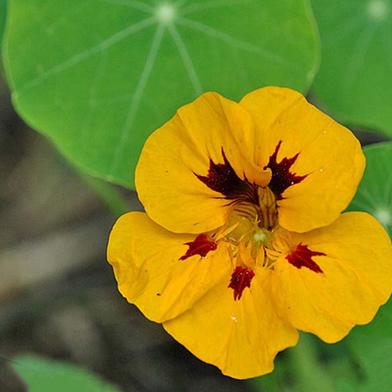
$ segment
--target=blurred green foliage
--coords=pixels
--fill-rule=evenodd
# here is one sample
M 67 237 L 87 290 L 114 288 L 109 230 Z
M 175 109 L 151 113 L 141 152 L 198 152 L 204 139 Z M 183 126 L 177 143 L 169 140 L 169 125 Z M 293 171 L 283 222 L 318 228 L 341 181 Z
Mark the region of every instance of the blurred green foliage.
M 386 142 L 368 146 L 364 148 L 366 159 L 366 169 L 357 193 L 350 207 L 350 210 L 358 211 L 367 211 L 376 217 L 385 227 L 388 231 L 390 236 L 392 236 L 392 146 L 392 142 Z
M 177 8 L 161 1 L 83 0 L 72 2 L 61 0 L 15 0 L 10 3 L 4 55 L 6 71 L 16 109 L 29 125 L 49 136 L 64 154 L 89 173 L 126 186 L 133 186 L 132 177 L 141 147 L 149 134 L 172 116 L 177 108 L 192 100 L 203 91 L 215 90 L 230 98 L 239 99 L 248 92 L 263 85 L 277 85 L 290 86 L 302 91 L 309 87 L 318 68 L 319 56 L 319 45 L 313 17 L 307 0 L 229 1 L 186 3 Z
M 392 112 L 390 108 L 392 100 L 392 24 L 392 0 L 313 0 L 313 5 L 320 32 L 322 44 L 322 58 L 321 67 L 315 81 L 314 88 L 317 97 L 336 118 L 351 125 L 371 128 L 392 135 Z
M 351 333 L 343 341 L 333 345 L 326 344 L 309 334 L 302 333 L 299 344 L 295 347 L 291 348 L 280 354 L 275 364 L 274 372 L 266 376 L 252 380 L 253 391 L 287 392 L 388 392 L 392 383 L 392 361 L 390 353 L 392 352 L 392 301 L 388 301 L 379 311 L 373 322 L 368 325 L 355 327 Z
M 76 366 L 42 358 L 35 356 L 26 356 L 15 357 L 13 367 L 28 386 L 30 392 L 71 392 L 120 392 L 117 388 L 102 381 L 96 376 L 87 371 Z
M 7 4 L 7 0 L 0 0 L 0 44 L 1 44 L 3 36 L 3 32 L 4 32 L 6 18 Z M 0 48 L 1 50 L 1 45 Z
M 241 0 L 182 2 L 177 10 L 160 1 L 86 0 L 71 3 L 63 0 L 13 0 L 10 4 L 8 26 L 4 42 L 4 60 L 15 107 L 27 123 L 50 138 L 66 156 L 87 173 L 129 187 L 141 147 L 149 134 L 171 116 L 178 107 L 192 100 L 203 91 L 215 90 L 230 98 L 238 99 L 248 91 L 264 85 L 284 85 L 306 92 L 311 87 L 317 100 L 336 118 L 348 124 L 392 135 L 392 4 L 392 0 L 312 0 L 321 37 L 321 67 L 312 86 L 319 64 L 319 44 L 316 26 L 308 0 Z M 370 326 L 357 327 L 343 342 L 330 347 L 309 335 L 303 335 L 299 346 L 281 354 L 274 373 L 252 382 L 256 388 L 272 392 L 296 391 L 386 392 L 392 383 L 391 363 L 392 341 L 392 302 L 384 306 Z M 365 147 L 367 166 L 360 188 L 349 209 L 366 211 L 376 216 L 392 235 L 392 141 Z M 100 382 L 68 365 L 52 364 L 40 359 L 27 357 L 17 359 L 16 369 L 30 385 L 32 391 L 53 390 L 53 385 L 77 391 L 68 382 L 86 383 L 86 391 L 95 391 Z M 100 181 L 93 184 L 119 212 L 123 208 L 120 200 Z M 5 18 L 6 0 L 0 0 L 0 37 Z
M 381 392 L 390 390 L 392 383 L 392 355 L 392 300 L 382 307 L 370 325 L 357 327 L 352 332 L 347 339 L 347 343 L 352 351 L 355 361 L 360 367 L 360 374 L 356 383 L 351 379 L 339 379 L 340 385 L 349 386 L 352 391 L 367 392 Z

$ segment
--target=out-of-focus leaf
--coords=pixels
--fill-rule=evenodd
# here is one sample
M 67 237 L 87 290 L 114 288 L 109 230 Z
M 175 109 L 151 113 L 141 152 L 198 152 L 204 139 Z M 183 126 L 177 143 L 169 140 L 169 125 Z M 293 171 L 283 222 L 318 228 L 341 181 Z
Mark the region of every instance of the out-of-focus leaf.
M 386 142 L 372 145 L 364 148 L 367 162 L 364 176 L 357 193 L 349 209 L 354 210 L 367 211 L 373 215 L 385 226 L 388 231 L 390 236 L 392 236 L 392 146 L 392 142 Z
M 383 306 L 372 323 L 366 326 L 358 327 L 350 334 L 347 340 L 363 373 L 361 379 L 360 386 L 354 390 L 365 392 L 375 392 L 390 391 L 392 383 L 392 355 L 392 300 Z
M 72 365 L 55 361 L 51 361 L 35 356 L 21 356 L 15 358 L 13 367 L 28 386 L 30 392 L 86 392 L 119 392 L 119 389 L 105 382 L 101 381 L 98 377 L 83 369 Z
M 319 343 L 318 338 L 306 333 L 301 333 L 301 337 L 297 346 L 288 349 L 281 353 L 275 361 L 275 367 L 272 373 L 251 380 L 252 391 L 281 392 L 304 392 L 309 391 L 326 392 L 330 392 L 334 391 L 334 377 L 339 373 L 334 370 L 332 372 L 330 366 L 325 360 L 320 360 L 319 355 Z M 344 360 L 339 363 L 345 367 Z M 347 373 L 351 374 L 349 370 Z
M 338 378 L 336 381 L 336 392 L 354 392 L 358 391 L 359 385 L 358 381 L 354 378 L 350 379 L 346 378 Z
M 20 115 L 34 128 L 49 136 L 63 153 L 89 173 L 128 186 L 132 181 L 134 168 L 141 148 L 147 136 L 172 116 L 178 107 L 192 100 L 203 91 L 215 90 L 232 99 L 238 99 L 251 90 L 266 85 L 289 86 L 303 91 L 308 88 L 318 67 L 319 49 L 318 38 L 308 0 L 197 0 L 163 1 L 153 0 L 81 0 L 75 1 L 53 0 L 13 0 L 9 7 L 9 21 L 5 39 L 5 67 L 15 106 Z
M 292 375 L 296 382 L 296 391 L 308 391 L 329 392 L 334 392 L 332 374 L 328 372 L 324 364 L 319 360 L 316 346 L 317 338 L 309 334 L 303 333 L 301 335 L 299 345 L 289 351 L 290 359 L 290 368 L 293 374 Z
M 275 357 L 274 366 L 274 370 L 270 373 L 266 375 L 262 376 L 249 380 L 250 390 L 253 392 L 259 392 L 263 391 L 274 392 L 289 392 L 289 389 L 287 387 L 287 358 L 284 357 L 284 353 L 280 353 L 276 359 Z
M 353 352 L 362 372 L 359 382 L 351 390 L 367 392 L 389 391 L 392 384 L 392 359 L 391 355 L 392 349 L 392 301 L 382 307 L 373 321 L 367 326 L 356 327 L 347 338 L 346 342 Z M 364 176 L 358 192 L 350 207 L 353 210 L 361 210 L 369 212 L 380 220 L 392 236 L 392 142 L 372 145 L 364 148 L 367 161 L 367 165 Z M 341 380 L 339 392 L 349 391 L 350 380 Z
M 7 0 L 0 0 L 0 54 L 1 52 L 1 47 L 2 41 L 6 18 L 7 4 Z
M 392 100 L 392 0 L 312 0 L 313 7 L 320 31 L 322 51 L 322 61 L 320 70 L 316 78 L 314 88 L 317 98 L 338 118 L 346 123 L 371 128 L 392 134 L 392 112 L 390 108 Z

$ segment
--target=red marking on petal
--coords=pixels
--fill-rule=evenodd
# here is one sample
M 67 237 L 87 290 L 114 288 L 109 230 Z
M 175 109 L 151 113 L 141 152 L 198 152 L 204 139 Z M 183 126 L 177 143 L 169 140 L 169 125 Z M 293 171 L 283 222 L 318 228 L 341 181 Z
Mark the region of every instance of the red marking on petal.
M 293 252 L 286 257 L 289 262 L 297 268 L 299 269 L 303 267 L 309 268 L 311 270 L 317 273 L 321 273 L 323 272 L 316 262 L 312 260 L 312 256 L 324 256 L 327 254 L 310 250 L 307 245 L 304 245 L 300 243 Z
M 208 253 L 209 252 L 216 249 L 217 245 L 215 241 L 211 240 L 208 236 L 204 234 L 201 234 L 196 237 L 194 241 L 188 242 L 184 244 L 189 246 L 189 247 L 185 254 L 178 259 L 180 260 L 184 260 L 192 256 L 197 254 L 203 257 L 205 257 Z
M 251 281 L 255 274 L 254 274 L 253 270 L 241 266 L 237 266 L 232 274 L 229 286 L 228 287 L 234 289 L 234 300 L 238 300 L 241 298 L 243 290 L 247 287 L 250 288 Z
M 222 149 L 222 154 L 224 163 L 220 164 L 216 164 L 210 159 L 209 169 L 207 176 L 195 174 L 197 178 L 211 189 L 222 194 L 226 199 L 233 200 L 238 200 L 251 202 L 257 204 L 258 202 L 257 186 L 248 182 L 246 178 L 244 180 L 238 177 Z
M 278 152 L 282 143 L 280 140 L 274 152 L 271 156 L 268 164 L 265 168 L 270 168 L 272 173 L 272 177 L 270 182 L 268 186 L 273 192 L 278 200 L 283 199 L 282 194 L 287 188 L 300 182 L 307 177 L 307 175 L 299 176 L 294 173 L 290 171 L 291 166 L 295 163 L 299 155 L 299 153 L 290 158 L 283 158 L 278 164 L 277 159 Z

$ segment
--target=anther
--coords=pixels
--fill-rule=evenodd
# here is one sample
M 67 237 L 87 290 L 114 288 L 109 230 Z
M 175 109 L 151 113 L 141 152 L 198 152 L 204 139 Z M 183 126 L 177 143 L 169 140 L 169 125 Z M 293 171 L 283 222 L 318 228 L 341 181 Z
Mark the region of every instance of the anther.
M 272 229 L 276 225 L 277 221 L 277 213 L 276 198 L 274 194 L 269 187 L 262 188 L 258 188 L 258 193 L 259 203 L 261 215 L 260 223 L 260 227 L 264 228 L 268 230 Z

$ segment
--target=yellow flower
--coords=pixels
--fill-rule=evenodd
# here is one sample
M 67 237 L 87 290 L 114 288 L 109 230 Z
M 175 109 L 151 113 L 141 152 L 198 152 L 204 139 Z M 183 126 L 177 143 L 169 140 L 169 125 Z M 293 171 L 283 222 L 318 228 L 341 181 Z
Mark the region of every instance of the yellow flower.
M 120 293 L 131 303 L 135 304 L 150 320 L 162 323 L 166 331 L 203 361 L 217 365 L 225 375 L 242 379 L 272 372 L 274 358 L 279 351 L 296 344 L 299 330 L 310 332 L 330 343 L 343 339 L 354 325 L 368 323 L 390 296 L 392 285 L 392 250 L 389 237 L 378 222 L 367 213 L 353 212 L 341 214 L 353 197 L 363 173 L 365 161 L 360 145 L 351 132 L 309 104 L 302 95 L 289 89 L 270 87 L 254 91 L 237 103 L 214 93 L 207 93 L 180 109 L 173 118 L 150 136 L 144 147 L 136 171 L 136 188 L 147 213 L 132 212 L 124 215 L 115 224 L 109 240 L 108 258 L 114 269 Z

